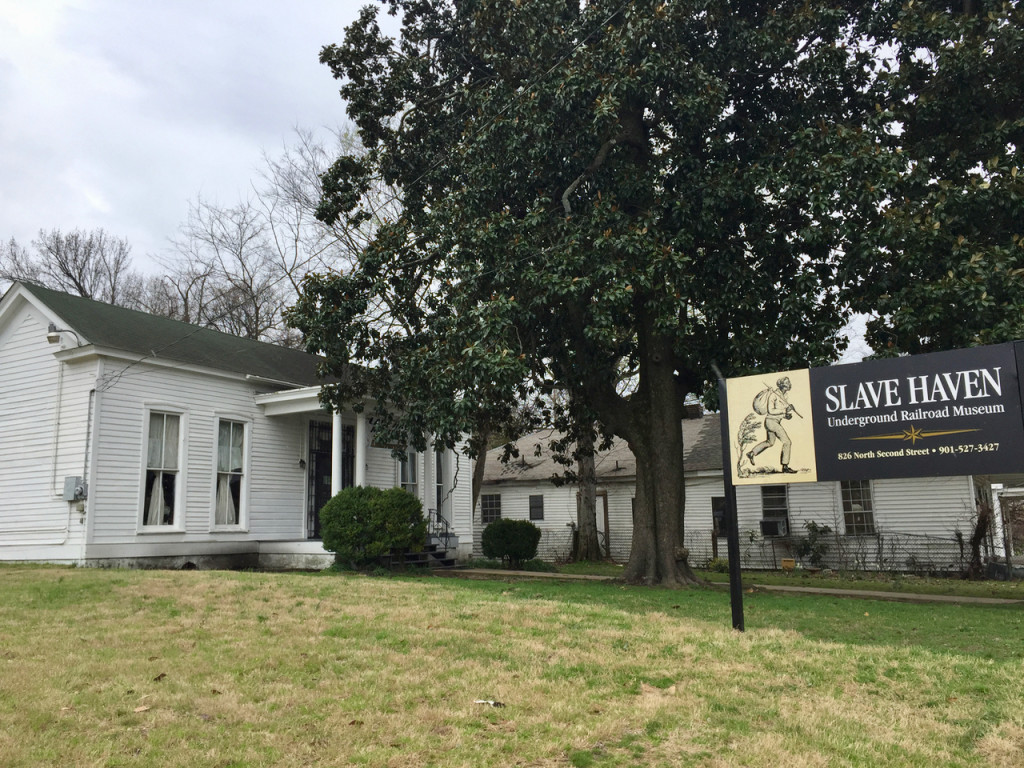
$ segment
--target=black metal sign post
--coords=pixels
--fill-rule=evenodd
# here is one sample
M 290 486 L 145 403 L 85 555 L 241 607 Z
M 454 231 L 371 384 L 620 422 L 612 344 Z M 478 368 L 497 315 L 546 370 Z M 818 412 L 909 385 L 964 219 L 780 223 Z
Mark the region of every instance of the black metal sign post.
M 720 372 L 715 368 L 718 379 L 718 386 L 721 418 L 723 475 L 725 502 L 725 512 L 728 523 L 727 538 L 727 552 L 729 567 L 730 595 L 733 629 L 741 632 L 745 630 L 744 623 L 739 541 L 738 519 L 735 488 L 730 470 L 730 448 L 728 432 L 728 413 L 726 383 Z

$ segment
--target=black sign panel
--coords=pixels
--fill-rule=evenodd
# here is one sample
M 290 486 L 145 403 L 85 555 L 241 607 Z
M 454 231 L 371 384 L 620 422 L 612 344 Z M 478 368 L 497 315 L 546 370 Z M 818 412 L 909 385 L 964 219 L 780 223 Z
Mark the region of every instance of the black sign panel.
M 874 361 L 809 370 L 818 480 L 836 480 L 1024 472 L 1024 421 L 1021 414 L 1022 374 L 1013 343 Z M 1024 354 L 1024 342 L 1015 343 Z

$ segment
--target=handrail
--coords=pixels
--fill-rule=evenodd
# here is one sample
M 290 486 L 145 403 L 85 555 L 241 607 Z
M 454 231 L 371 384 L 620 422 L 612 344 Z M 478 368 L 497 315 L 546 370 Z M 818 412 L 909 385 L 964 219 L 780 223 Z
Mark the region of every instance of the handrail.
M 452 534 L 448 522 L 436 509 L 430 508 L 428 511 L 428 521 L 427 530 L 428 536 L 432 536 L 443 542 L 444 548 L 448 550 Z

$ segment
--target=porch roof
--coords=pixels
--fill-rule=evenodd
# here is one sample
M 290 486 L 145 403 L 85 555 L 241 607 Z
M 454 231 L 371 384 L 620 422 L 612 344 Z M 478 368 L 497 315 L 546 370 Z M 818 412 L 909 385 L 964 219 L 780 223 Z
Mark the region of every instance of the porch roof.
M 261 407 L 267 416 L 276 416 L 303 413 L 331 414 L 331 409 L 320 402 L 321 385 L 286 390 L 276 391 L 255 396 L 255 403 Z M 367 415 L 371 412 L 375 401 L 366 399 L 364 411 Z
M 322 387 L 318 385 L 278 391 L 264 394 L 256 395 L 255 400 L 267 416 L 276 416 L 303 413 L 330 413 L 329 409 L 325 408 L 320 401 L 320 394 Z

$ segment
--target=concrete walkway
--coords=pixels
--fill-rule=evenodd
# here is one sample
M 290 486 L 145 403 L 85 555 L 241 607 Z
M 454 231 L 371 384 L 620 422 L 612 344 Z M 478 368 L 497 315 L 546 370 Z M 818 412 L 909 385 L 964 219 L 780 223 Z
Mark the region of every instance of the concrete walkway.
M 476 568 L 455 568 L 455 569 L 436 570 L 434 575 L 484 579 L 502 579 L 507 578 L 567 581 L 609 581 L 615 578 L 611 576 L 555 573 L 549 572 Z
M 968 596 L 959 596 L 864 590 L 835 589 L 800 586 L 770 585 L 761 585 L 753 584 L 753 590 L 787 593 L 794 593 L 824 596 L 917 603 L 934 603 L 976 605 L 1024 605 L 1024 599 L 1012 599 Z
M 884 591 L 821 588 L 806 586 L 752 584 L 747 588 L 758 591 L 825 596 L 856 599 L 879 600 L 925 604 L 929 603 L 975 605 L 1024 605 L 1024 599 L 1015 599 L 924 594 Z M 611 576 L 572 574 L 510 570 L 472 568 L 435 571 L 437 575 L 482 579 L 529 579 L 553 581 L 610 581 L 616 578 Z M 709 586 L 728 589 L 727 583 L 713 582 Z

